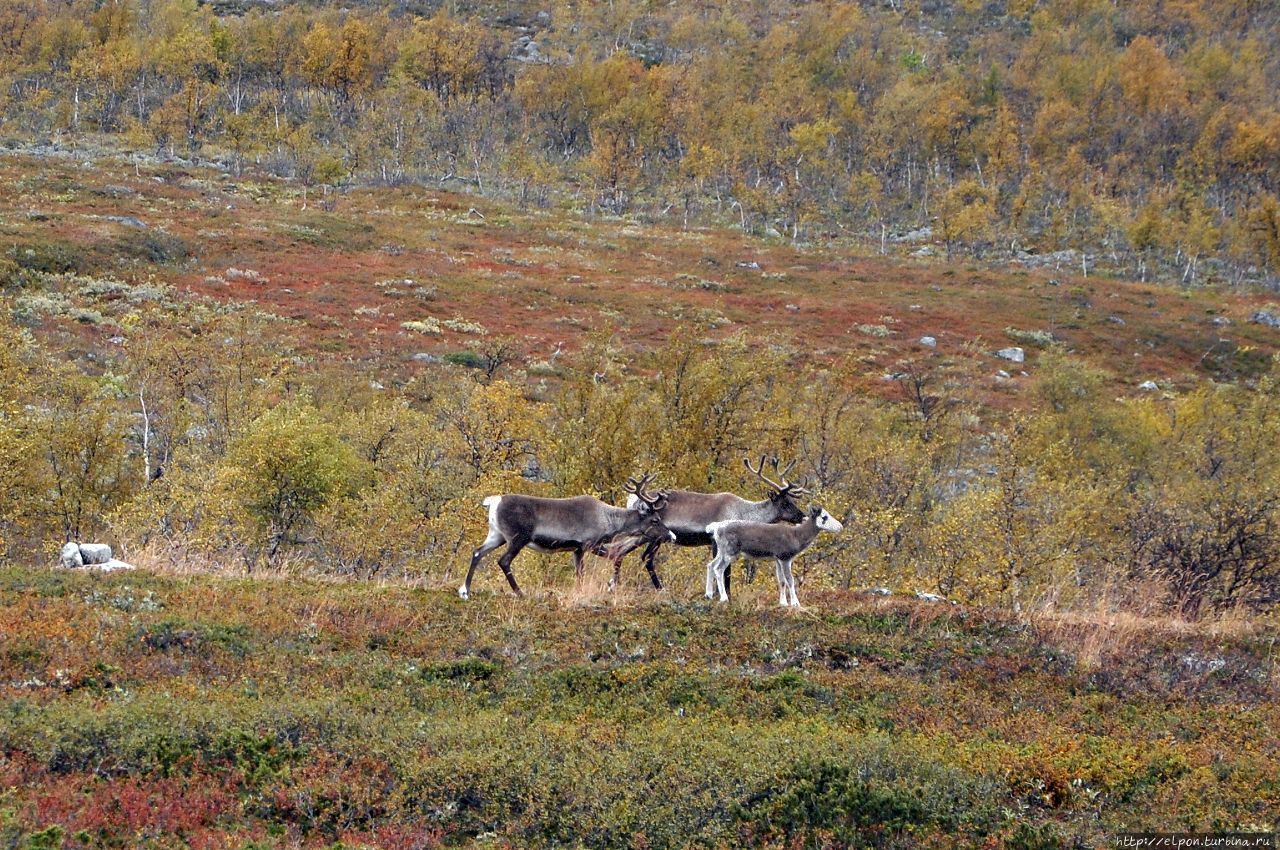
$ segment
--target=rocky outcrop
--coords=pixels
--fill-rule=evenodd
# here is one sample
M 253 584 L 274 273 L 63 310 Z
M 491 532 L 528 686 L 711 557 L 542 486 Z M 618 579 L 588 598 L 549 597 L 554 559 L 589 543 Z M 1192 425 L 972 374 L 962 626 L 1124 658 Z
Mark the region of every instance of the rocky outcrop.
M 136 569 L 133 565 L 113 558 L 112 548 L 108 544 L 67 542 L 61 549 L 59 559 L 61 566 L 68 569 L 89 568 L 105 572 Z

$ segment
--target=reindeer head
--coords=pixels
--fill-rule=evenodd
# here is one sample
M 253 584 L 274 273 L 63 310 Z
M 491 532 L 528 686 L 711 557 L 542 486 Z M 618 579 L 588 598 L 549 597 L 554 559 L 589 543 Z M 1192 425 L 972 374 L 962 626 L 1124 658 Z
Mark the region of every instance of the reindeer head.
M 646 493 L 646 488 L 656 476 L 652 474 L 645 474 L 640 479 L 628 478 L 623 490 L 637 497 L 622 534 L 636 534 L 647 542 L 673 542 L 677 539 L 663 521 L 662 512 L 667 502 L 665 495 L 660 491 L 655 494 Z
M 833 533 L 839 533 L 844 526 L 820 505 L 812 505 L 809 510 L 808 517 L 812 519 L 818 528 Z
M 758 463 L 754 468 L 747 457 L 743 459 L 744 465 L 770 487 L 769 498 L 778 512 L 778 520 L 790 523 L 798 523 L 803 521 L 807 515 L 796 505 L 795 498 L 810 493 L 805 487 L 793 484 L 787 480 L 786 476 L 796 464 L 794 460 L 780 469 L 780 459 L 775 455 L 768 459 L 775 475 L 780 479 L 781 483 L 770 478 L 763 473 L 766 459 L 762 454 Z

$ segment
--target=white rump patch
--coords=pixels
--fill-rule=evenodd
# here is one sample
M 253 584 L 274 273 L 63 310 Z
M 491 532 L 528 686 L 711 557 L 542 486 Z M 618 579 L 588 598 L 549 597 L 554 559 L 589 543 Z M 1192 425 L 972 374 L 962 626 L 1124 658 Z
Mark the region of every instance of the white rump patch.
M 502 499 L 501 495 L 487 496 L 482 501 L 482 505 L 488 508 L 489 523 L 492 528 L 497 528 L 497 511 Z

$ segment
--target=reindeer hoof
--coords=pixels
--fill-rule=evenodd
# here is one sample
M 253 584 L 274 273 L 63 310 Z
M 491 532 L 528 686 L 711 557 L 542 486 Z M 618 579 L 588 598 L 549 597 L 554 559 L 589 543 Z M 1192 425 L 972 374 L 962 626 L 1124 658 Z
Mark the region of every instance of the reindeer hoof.
M 464 600 L 469 600 L 469 592 L 466 586 L 459 587 L 457 592 L 460 598 Z

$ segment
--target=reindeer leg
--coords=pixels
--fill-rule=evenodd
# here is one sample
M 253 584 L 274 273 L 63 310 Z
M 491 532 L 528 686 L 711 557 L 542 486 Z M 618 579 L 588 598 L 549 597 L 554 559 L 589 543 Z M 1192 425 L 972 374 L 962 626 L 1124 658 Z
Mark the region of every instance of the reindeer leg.
M 787 586 L 790 598 L 790 605 L 798 608 L 799 604 L 796 592 L 796 581 L 792 569 L 792 562 L 789 558 L 783 565 L 783 569 L 787 582 Z
M 651 579 L 654 589 L 661 590 L 663 586 L 659 576 L 656 570 L 656 556 L 661 544 L 660 542 L 652 542 L 647 546 L 643 555 L 642 559 Z
M 726 595 L 731 592 L 731 576 L 732 560 L 725 565 L 724 574 L 724 587 Z M 718 557 L 718 548 L 713 539 L 711 546 L 713 558 Z
M 651 579 L 651 581 L 655 589 L 662 589 L 662 584 L 656 569 L 656 555 L 662 543 L 655 541 L 648 543 L 642 555 L 642 559 Z
M 621 564 L 628 550 L 625 546 L 611 546 L 606 552 L 606 556 L 611 563 L 612 569 L 612 577 L 608 589 L 611 593 L 617 588 L 620 583 Z
M 716 586 L 716 568 L 718 557 L 713 557 L 706 567 L 705 592 L 705 598 L 711 600 L 715 598 Z
M 469 599 L 469 588 L 478 565 L 484 556 L 505 544 L 506 540 L 498 530 L 492 528 L 484 542 L 473 552 L 465 581 L 458 591 L 460 598 Z
M 507 550 L 499 559 L 499 565 L 502 569 L 509 584 L 517 596 L 523 597 L 524 595 L 517 583 L 511 570 L 511 563 L 515 556 L 528 544 L 528 540 L 517 539 L 510 541 Z
M 732 563 L 732 558 L 718 557 L 716 562 L 716 579 L 721 603 L 729 601 L 725 577 Z
M 583 562 L 584 552 L 582 548 L 578 548 L 573 551 L 576 581 L 580 586 L 583 576 Z
M 775 572 L 779 588 L 779 605 L 786 608 L 788 601 L 786 593 L 787 589 L 787 582 L 782 559 L 776 559 Z

